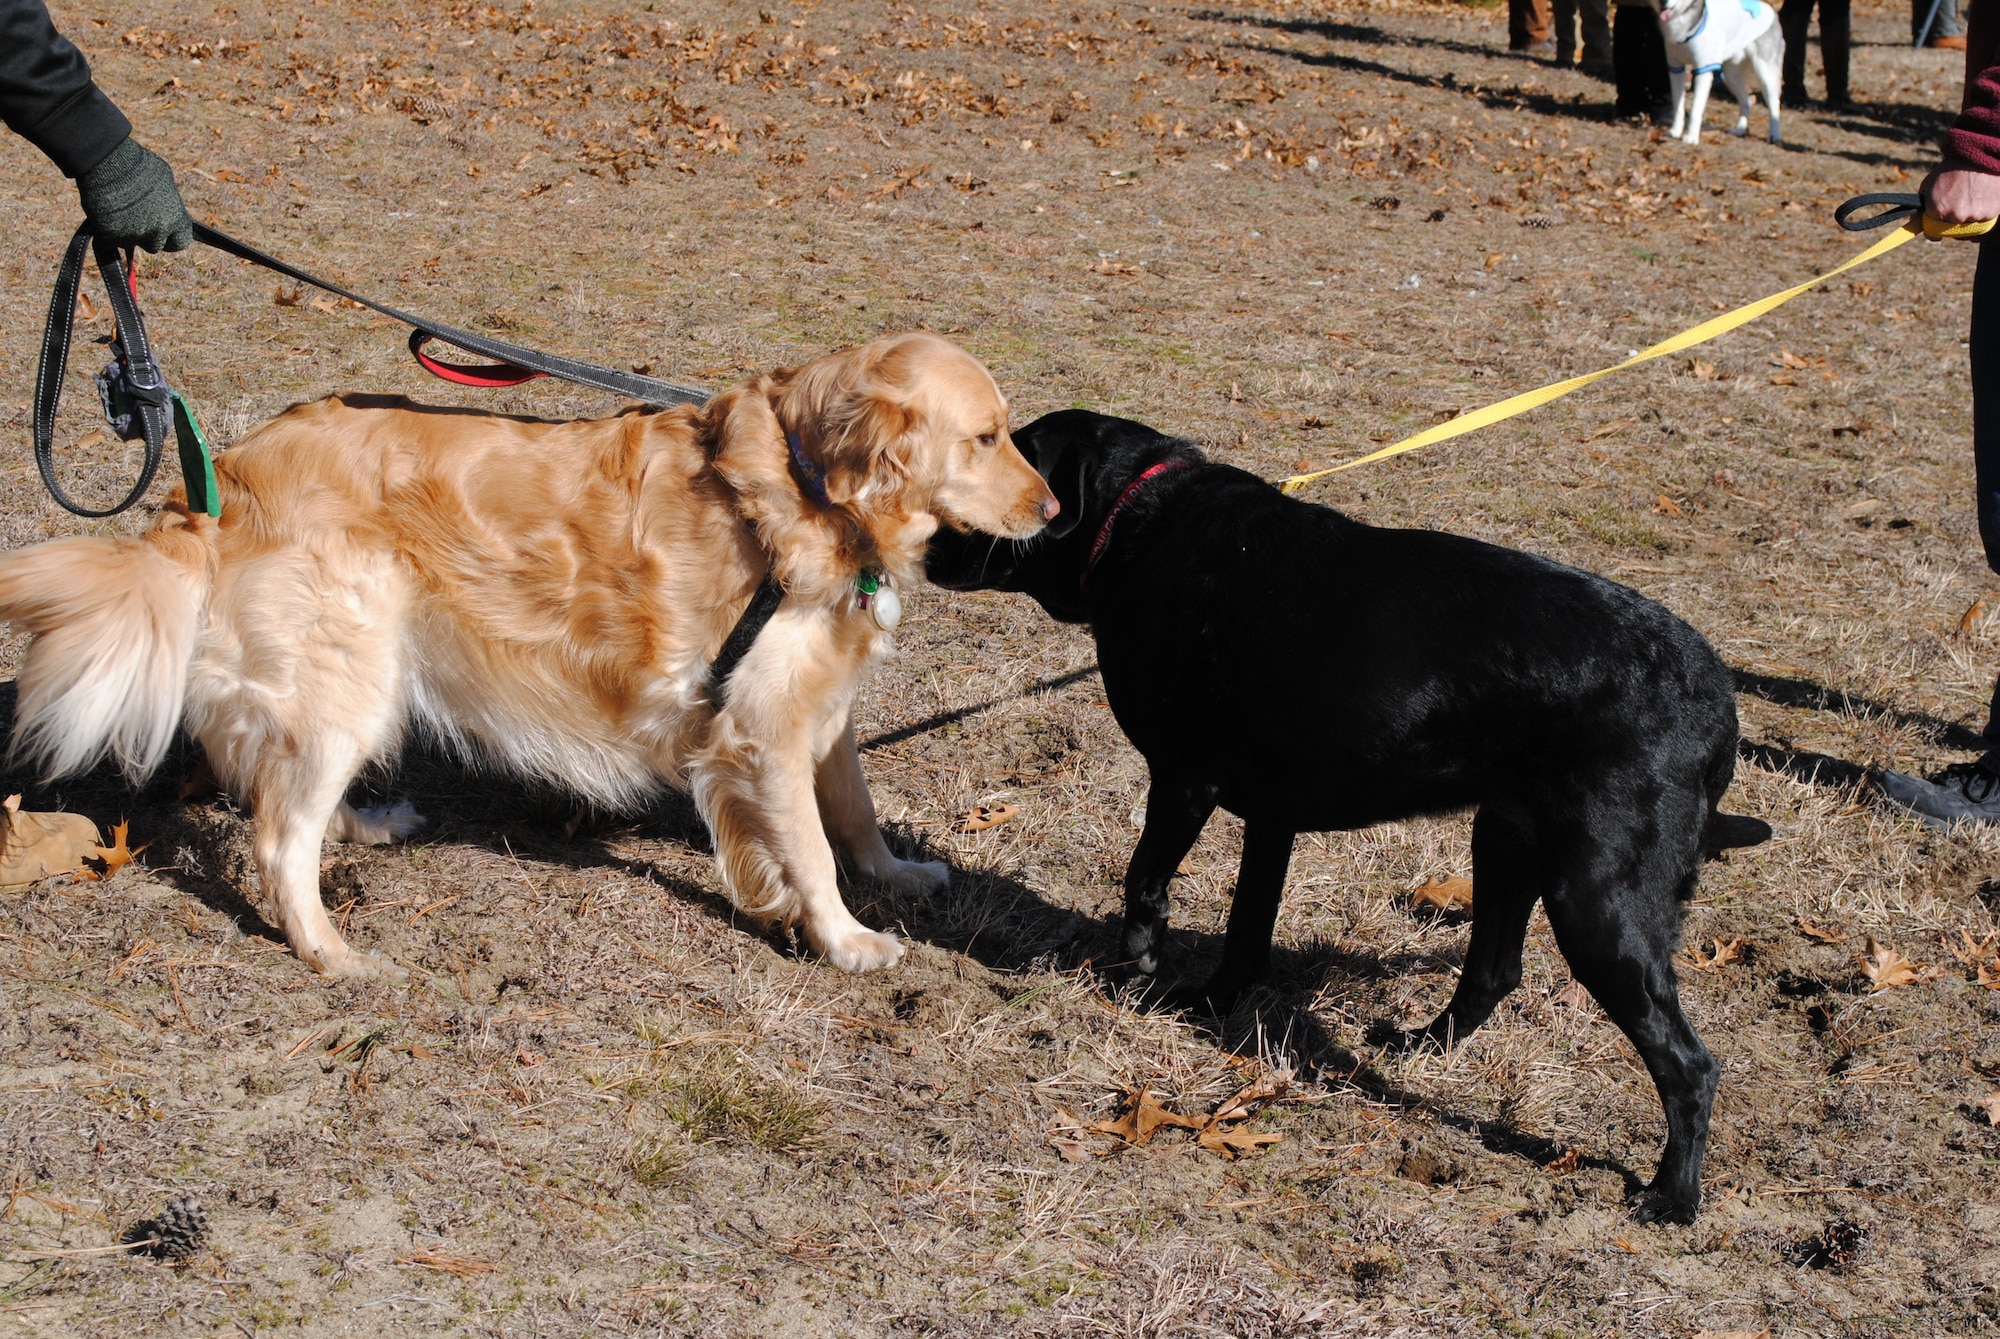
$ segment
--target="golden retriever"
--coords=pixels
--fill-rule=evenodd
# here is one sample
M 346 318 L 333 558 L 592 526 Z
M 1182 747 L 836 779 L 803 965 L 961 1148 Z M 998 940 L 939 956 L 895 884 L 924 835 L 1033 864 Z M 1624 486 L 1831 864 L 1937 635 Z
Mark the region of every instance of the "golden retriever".
M 1012 539 L 1033 536 L 1058 509 L 1050 490 L 1010 442 L 1006 401 L 981 363 L 940 337 L 908 333 L 761 376 L 696 408 L 627 411 L 606 420 L 548 422 L 371 397 L 339 397 L 290 409 L 216 460 L 222 518 L 190 513 L 178 490 L 143 537 L 62 539 L 0 556 L 0 616 L 34 635 L 19 676 L 15 751 L 54 777 L 112 755 L 135 781 L 157 768 L 183 720 L 224 786 L 253 809 L 261 890 L 296 954 L 328 976 L 402 975 L 402 968 L 342 941 L 317 894 L 321 841 L 389 842 L 423 821 L 408 806 L 358 811 L 342 797 L 364 764 L 391 755 L 414 723 L 466 756 L 558 784 L 605 805 L 630 806 L 664 782 L 688 788 L 713 834 L 722 879 L 735 904 L 764 923 L 798 927 L 811 948 L 849 972 L 893 965 L 902 943 L 861 926 L 840 900 L 834 846 L 856 873 L 908 890 L 943 886 L 946 866 L 898 860 L 881 839 L 851 730 L 851 706 L 861 672 L 891 641 L 856 585 L 869 572 L 893 588 L 919 580 L 927 541 L 941 522 Z M 783 585 L 782 601 L 718 694 L 709 667 L 767 575 Z

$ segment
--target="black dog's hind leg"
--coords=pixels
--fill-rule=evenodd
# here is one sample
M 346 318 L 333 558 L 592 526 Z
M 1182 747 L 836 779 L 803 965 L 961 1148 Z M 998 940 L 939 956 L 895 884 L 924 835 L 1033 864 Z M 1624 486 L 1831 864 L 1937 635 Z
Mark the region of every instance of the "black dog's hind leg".
M 1545 895 L 1545 905 L 1560 948 L 1575 976 L 1634 1045 L 1653 1078 L 1665 1112 L 1669 1136 L 1640 1218 L 1692 1222 L 1699 1207 L 1701 1170 L 1719 1066 L 1692 1027 L 1681 1007 L 1671 957 L 1680 940 L 1677 894 L 1694 879 L 1703 814 L 1689 814 L 1690 834 L 1683 853 L 1671 854 L 1653 826 L 1635 818 L 1623 824 L 1601 812 L 1585 825 L 1591 832 L 1578 870 L 1573 865 Z
M 1522 974 L 1522 955 L 1529 919 L 1542 890 L 1542 875 L 1531 840 L 1515 823 L 1487 806 L 1475 816 L 1471 844 L 1473 862 L 1474 906 L 1472 930 L 1461 974 L 1449 1005 L 1429 1026 L 1400 1038 L 1404 1045 L 1434 1044 L 1442 1047 L 1467 1037 L 1487 1020 L 1499 1003 L 1519 985 Z
M 1123 942 L 1125 961 L 1136 974 L 1149 976 L 1157 972 L 1167 933 L 1170 882 L 1215 808 L 1215 787 L 1197 783 L 1176 782 L 1155 776 L 1149 790 L 1144 830 L 1129 863 L 1125 881 L 1126 906 Z
M 1219 1015 L 1227 1014 L 1243 990 L 1263 979 L 1268 974 L 1272 937 L 1296 834 L 1291 829 L 1253 821 L 1245 826 L 1244 848 L 1220 963 L 1207 983 L 1191 990 L 1176 993 L 1188 1004 L 1207 1007 Z

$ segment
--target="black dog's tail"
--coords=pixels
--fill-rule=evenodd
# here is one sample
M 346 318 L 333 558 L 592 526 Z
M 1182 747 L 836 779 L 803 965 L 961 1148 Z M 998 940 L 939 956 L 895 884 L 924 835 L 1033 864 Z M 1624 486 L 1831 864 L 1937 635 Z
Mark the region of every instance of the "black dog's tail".
M 1711 811 L 1703 837 L 1704 856 L 1710 859 L 1717 858 L 1725 850 L 1759 845 L 1771 839 L 1774 831 L 1768 823 L 1752 817 L 1722 813 L 1719 809 Z

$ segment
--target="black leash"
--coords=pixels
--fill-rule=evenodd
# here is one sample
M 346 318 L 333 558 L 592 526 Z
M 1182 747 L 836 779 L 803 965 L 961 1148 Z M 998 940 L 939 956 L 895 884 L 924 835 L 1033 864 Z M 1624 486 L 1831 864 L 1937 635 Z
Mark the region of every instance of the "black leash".
M 130 275 L 130 258 L 96 237 L 88 220 L 74 234 L 59 267 L 45 327 L 34 402 L 33 438 L 37 468 L 51 496 L 70 513 L 92 518 L 110 517 L 128 509 L 146 494 L 156 476 L 169 430 L 176 431 L 192 508 L 216 514 L 218 506 L 206 444 L 190 410 L 166 382 L 145 330 Z M 372 300 L 280 260 L 204 224 L 194 224 L 194 238 L 208 246 L 348 300 L 412 327 L 409 350 L 428 371 L 461 384 L 498 388 L 546 375 L 653 405 L 701 404 L 711 397 L 706 390 L 545 353 L 428 320 Z M 110 508 L 94 509 L 79 503 L 63 489 L 55 473 L 54 426 L 67 366 L 85 253 L 93 253 L 117 322 L 112 362 L 96 377 L 106 420 L 121 439 L 144 438 L 145 456 L 139 477 L 126 497 Z M 494 365 L 470 367 L 438 361 L 423 350 L 433 340 L 494 360 Z
M 455 369 L 477 379 L 460 382 L 475 385 L 510 385 L 540 374 L 654 405 L 702 404 L 712 397 L 710 392 L 648 376 L 578 361 L 501 341 L 428 320 L 375 301 L 320 278 L 198 222 L 194 226 L 195 239 L 211 247 L 361 305 L 411 327 L 410 352 L 429 369 L 456 381 L 449 373 L 454 365 L 437 363 L 422 352 L 423 345 L 433 339 L 496 360 L 497 367 Z
M 74 234 L 59 267 L 44 334 L 34 402 L 33 438 L 37 468 L 51 496 L 70 513 L 92 518 L 112 517 L 130 508 L 147 493 L 156 475 L 170 428 L 176 433 L 191 510 L 221 514 L 209 447 L 191 411 L 166 382 L 145 330 L 130 271 L 131 258 L 97 238 L 87 220 Z M 534 377 L 549 376 L 654 405 L 702 404 L 711 397 L 706 390 L 553 355 L 420 318 L 327 281 L 198 222 L 194 237 L 208 246 L 366 307 L 412 327 L 409 351 L 428 371 L 459 384 L 490 387 L 514 385 Z M 107 423 L 124 440 L 143 437 L 146 453 L 139 477 L 123 500 L 104 510 L 83 506 L 65 492 L 55 474 L 54 426 L 65 376 L 86 251 L 94 255 L 118 325 L 112 360 L 96 379 Z M 785 592 L 774 575 L 766 575 L 710 668 L 711 697 L 718 710 L 724 703 L 729 679 L 782 602 Z M 434 340 L 496 361 L 491 365 L 471 367 L 441 362 L 426 354 L 423 346 Z M 824 486 L 808 471 L 801 484 L 825 506 Z M 790 442 L 795 468 L 809 467 L 794 438 Z
M 171 420 L 171 396 L 146 335 L 132 290 L 126 257 L 94 235 L 88 221 L 73 236 L 60 265 L 45 328 L 34 401 L 33 438 L 36 466 L 48 491 L 59 504 L 76 515 L 101 519 L 124 512 L 147 492 L 157 472 Z M 53 447 L 54 423 L 66 372 L 76 302 L 86 251 L 93 252 L 118 325 L 113 360 L 96 378 L 107 421 L 121 439 L 144 438 L 145 458 L 138 480 L 122 501 L 106 509 L 92 509 L 74 501 L 56 478 Z

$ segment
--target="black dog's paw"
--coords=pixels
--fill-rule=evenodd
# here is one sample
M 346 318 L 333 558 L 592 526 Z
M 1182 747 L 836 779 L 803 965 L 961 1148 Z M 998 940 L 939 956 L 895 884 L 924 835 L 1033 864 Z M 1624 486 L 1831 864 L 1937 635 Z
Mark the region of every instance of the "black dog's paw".
M 1424 1049 L 1442 1050 L 1445 1043 L 1432 1027 L 1408 1031 L 1396 1027 L 1390 1020 L 1382 1019 L 1371 1024 L 1364 1035 L 1368 1045 L 1398 1053 L 1406 1053 Z
M 1648 1188 L 1635 1197 L 1632 1210 L 1634 1220 L 1641 1223 L 1657 1223 L 1679 1225 L 1690 1225 L 1695 1222 L 1698 1211 L 1698 1201 L 1688 1201 Z

